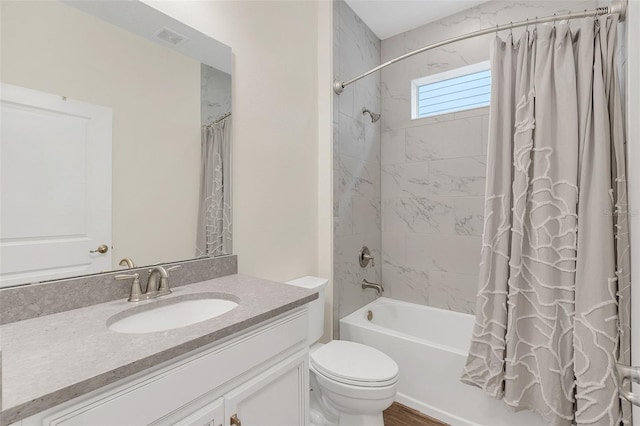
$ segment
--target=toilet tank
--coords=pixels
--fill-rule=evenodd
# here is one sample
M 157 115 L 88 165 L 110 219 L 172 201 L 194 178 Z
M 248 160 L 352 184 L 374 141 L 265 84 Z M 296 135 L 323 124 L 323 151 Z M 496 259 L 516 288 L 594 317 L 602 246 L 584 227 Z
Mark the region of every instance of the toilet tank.
M 324 326 L 324 289 L 328 283 L 328 279 L 310 276 L 306 276 L 286 282 L 286 284 L 292 285 L 303 288 L 312 290 L 318 292 L 318 298 L 308 304 L 309 316 L 309 324 L 308 337 L 310 346 L 317 342 L 323 334 Z

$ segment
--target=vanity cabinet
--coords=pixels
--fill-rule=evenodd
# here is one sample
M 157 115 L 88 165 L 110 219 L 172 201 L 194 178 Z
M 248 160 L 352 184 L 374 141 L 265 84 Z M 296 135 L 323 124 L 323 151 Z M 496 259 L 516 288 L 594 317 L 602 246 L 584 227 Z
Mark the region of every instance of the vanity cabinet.
M 215 343 L 167 362 L 152 371 L 147 371 L 79 397 L 18 422 L 15 426 L 55 425 L 66 426 L 146 425 L 219 426 L 302 426 L 308 424 L 308 376 L 307 311 L 304 307 L 264 323 L 250 330 L 231 336 L 223 342 Z
M 308 394 L 306 382 L 308 373 L 306 360 L 294 359 L 268 371 L 227 394 L 224 399 L 225 412 L 241 421 L 243 426 L 263 426 L 306 425 L 305 399 Z

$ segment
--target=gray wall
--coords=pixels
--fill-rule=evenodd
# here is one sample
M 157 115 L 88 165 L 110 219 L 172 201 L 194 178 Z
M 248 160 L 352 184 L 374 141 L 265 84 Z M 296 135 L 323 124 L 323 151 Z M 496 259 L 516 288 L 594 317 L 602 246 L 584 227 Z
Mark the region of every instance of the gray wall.
M 339 96 L 334 96 L 333 138 L 334 222 L 334 305 L 334 338 L 339 336 L 339 319 L 370 302 L 375 298 L 374 290 L 361 290 L 360 283 L 363 278 L 380 283 L 381 275 L 380 174 L 380 120 L 373 125 L 368 116 L 363 116 L 361 108 L 366 107 L 375 112 L 380 112 L 380 77 L 378 73 L 350 86 Z M 335 1 L 334 6 L 334 77 L 343 80 L 353 77 L 380 63 L 380 41 L 344 1 Z M 368 245 L 376 261 L 375 267 L 361 268 L 358 262 L 358 252 L 363 245 Z
M 411 121 L 410 83 L 413 79 L 488 60 L 493 34 L 464 41 L 427 52 L 384 69 L 381 74 L 382 108 L 382 236 L 383 258 L 382 279 L 391 297 L 441 308 L 470 313 L 474 312 L 483 219 L 488 107 Z M 513 21 L 597 7 L 595 1 L 529 2 L 493 1 L 382 41 L 382 62 L 422 46 L 475 30 Z M 513 30 L 516 37 L 524 30 Z

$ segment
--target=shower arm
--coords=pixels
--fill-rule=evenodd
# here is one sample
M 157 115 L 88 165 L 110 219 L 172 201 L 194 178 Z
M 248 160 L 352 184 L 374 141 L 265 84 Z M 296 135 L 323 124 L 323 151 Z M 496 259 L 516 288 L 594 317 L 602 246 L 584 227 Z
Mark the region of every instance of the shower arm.
M 601 7 L 591 10 L 560 15 L 555 15 L 541 18 L 529 19 L 522 21 L 514 22 L 480 30 L 455 37 L 444 40 L 412 51 L 388 61 L 358 76 L 346 81 L 334 80 L 333 85 L 334 92 L 339 95 L 343 92 L 345 87 L 365 77 L 390 65 L 426 51 L 460 41 L 492 33 L 515 28 L 543 23 L 575 19 L 589 17 L 596 17 L 613 14 L 619 14 L 619 20 L 624 22 L 628 0 L 614 0 L 609 6 Z

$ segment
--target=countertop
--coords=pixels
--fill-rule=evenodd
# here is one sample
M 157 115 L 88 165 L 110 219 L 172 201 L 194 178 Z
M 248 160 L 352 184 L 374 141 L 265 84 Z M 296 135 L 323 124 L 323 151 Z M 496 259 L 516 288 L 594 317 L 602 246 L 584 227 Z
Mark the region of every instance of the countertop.
M 212 343 L 316 299 L 318 294 L 310 290 L 243 275 L 231 275 L 175 288 L 172 294 L 153 300 L 135 303 L 119 300 L 7 324 L 0 327 L 2 342 L 2 410 L 0 414 L 0 424 L 6 425 L 27 417 L 206 345 Z M 106 323 L 114 315 L 134 307 L 145 306 L 196 293 L 218 293 L 232 295 L 231 299 L 240 303 L 236 308 L 218 317 L 178 329 L 142 334 L 121 334 L 108 329 Z

